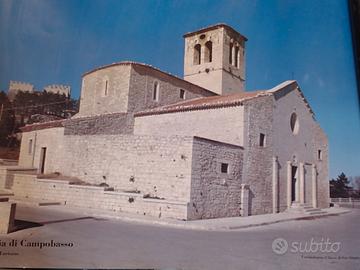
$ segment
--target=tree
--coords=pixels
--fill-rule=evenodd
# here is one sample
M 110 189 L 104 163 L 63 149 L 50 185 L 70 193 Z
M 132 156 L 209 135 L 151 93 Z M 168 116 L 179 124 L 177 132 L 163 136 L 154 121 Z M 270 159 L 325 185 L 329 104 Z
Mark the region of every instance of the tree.
M 344 173 L 342 172 L 337 178 L 336 180 L 332 179 L 330 181 L 330 197 L 333 198 L 346 198 L 350 197 L 350 193 L 352 189 L 349 185 L 350 183 L 348 179 Z
M 11 145 L 12 139 L 11 141 L 11 136 L 13 133 L 15 126 L 14 112 L 11 108 L 11 104 L 5 92 L 1 91 L 0 94 L 0 146 L 8 147 L 9 146 L 13 146 Z
M 73 114 L 77 111 L 77 105 L 76 101 L 71 99 L 64 95 L 44 91 L 42 92 L 34 92 L 32 93 L 19 91 L 16 96 L 13 104 L 15 111 L 16 116 L 20 119 L 20 127 L 25 123 L 23 122 L 29 123 L 28 120 L 32 115 L 40 114 L 41 115 L 52 115 L 57 116 L 61 118 L 67 118 Z
M 352 192 L 351 197 L 356 198 L 360 198 L 360 176 L 352 176 L 354 177 L 349 177 L 349 180 L 351 184 L 353 189 Z
M 10 102 L 5 92 L 0 92 L 0 146 L 9 147 L 16 147 L 20 143 L 16 134 L 21 130 L 19 128 L 27 124 L 31 124 L 40 121 L 51 121 L 55 119 L 60 119 L 69 118 L 78 111 L 78 102 L 64 95 L 44 91 L 42 92 L 28 92 L 18 91 L 13 102 Z

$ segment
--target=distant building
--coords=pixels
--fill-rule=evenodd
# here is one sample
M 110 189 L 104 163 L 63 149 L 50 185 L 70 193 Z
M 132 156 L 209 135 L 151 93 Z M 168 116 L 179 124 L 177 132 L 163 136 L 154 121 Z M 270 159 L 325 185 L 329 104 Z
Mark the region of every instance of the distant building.
M 23 92 L 36 93 L 40 93 L 41 91 L 35 89 L 33 84 L 28 83 L 24 82 L 14 81 L 10 81 L 8 92 L 8 97 L 11 102 L 13 102 L 18 92 Z M 53 85 L 49 85 L 44 87 L 43 91 L 45 91 L 48 93 L 52 93 L 56 94 L 65 95 L 66 97 L 70 97 L 71 92 L 71 88 L 70 86 L 54 84 Z
M 34 91 L 34 87 L 32 84 L 23 82 L 14 81 L 10 81 L 8 92 L 8 97 L 11 102 L 14 101 L 15 97 L 16 96 L 18 92 L 26 92 L 33 93 Z
M 70 97 L 71 90 L 70 86 L 60 85 L 55 84 L 53 85 L 49 85 L 44 87 L 44 91 L 49 92 L 47 93 L 52 93 L 57 94 L 64 95 L 68 97 Z
M 43 91 L 36 90 L 33 84 L 25 82 L 14 81 L 10 81 L 9 86 L 8 93 L 8 97 L 10 102 L 14 102 L 17 94 L 20 92 L 25 92 L 32 93 L 38 95 L 44 92 L 57 94 L 64 95 L 68 98 L 70 98 L 71 89 L 70 86 L 53 84 L 54 85 L 49 85 L 44 87 Z M 32 118 L 32 114 L 37 115 L 40 113 L 36 109 L 36 105 L 32 111 L 31 106 L 25 111 L 20 108 L 20 110 L 15 110 L 15 120 L 16 124 L 21 126 L 28 123 L 32 123 L 38 119 L 38 117 Z M 63 113 L 63 115 L 57 115 L 60 117 L 65 118 L 69 117 L 75 113 L 73 110 L 66 109 Z M 41 122 L 46 121 L 45 119 L 52 120 L 51 116 L 47 116 L 51 113 L 47 112 L 42 112 L 45 113 Z M 52 105 L 47 106 L 50 108 Z

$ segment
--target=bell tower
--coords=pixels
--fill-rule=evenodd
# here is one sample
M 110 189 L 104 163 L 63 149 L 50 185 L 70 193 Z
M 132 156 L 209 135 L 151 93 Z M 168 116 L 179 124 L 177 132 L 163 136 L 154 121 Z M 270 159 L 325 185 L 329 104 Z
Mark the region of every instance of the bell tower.
M 185 40 L 184 71 L 184 79 L 190 82 L 222 95 L 243 92 L 245 79 L 245 43 L 248 39 L 226 24 L 217 24 L 200 30 L 188 33 L 183 36 Z

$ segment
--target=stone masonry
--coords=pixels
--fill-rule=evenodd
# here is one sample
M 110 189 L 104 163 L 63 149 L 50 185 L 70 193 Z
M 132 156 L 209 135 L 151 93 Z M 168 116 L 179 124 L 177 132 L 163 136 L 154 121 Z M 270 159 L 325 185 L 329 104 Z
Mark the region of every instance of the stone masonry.
M 328 208 L 329 200 L 328 171 L 328 139 L 316 120 L 313 112 L 296 81 L 286 81 L 268 90 L 244 91 L 245 73 L 245 46 L 246 38 L 227 25 L 218 24 L 185 35 L 184 80 L 145 64 L 130 62 L 120 62 L 97 68 L 83 74 L 79 113 L 70 119 L 24 126 L 18 167 L 37 171 L 38 175 L 13 172 L 11 177 L 5 176 L 1 180 L 19 196 L 44 200 L 56 200 L 70 207 L 77 206 L 179 219 L 198 219 L 254 215 L 289 211 L 298 206 Z M 52 179 L 50 175 L 59 175 L 59 179 Z
M 170 201 L 185 205 L 190 205 L 189 210 L 184 211 L 186 219 L 213 217 L 217 215 L 224 215 L 223 206 L 229 206 L 234 209 L 231 216 L 239 214 L 239 203 L 238 196 L 240 181 L 239 167 L 242 163 L 242 151 L 240 147 L 196 137 L 182 137 L 176 136 L 168 137 L 103 135 L 104 136 L 66 136 L 64 152 L 73 158 L 60 160 L 57 166 L 62 173 L 71 176 L 75 176 L 93 185 L 105 184 L 115 190 L 115 194 L 109 191 L 108 195 L 119 194 L 125 198 L 133 197 L 142 198 L 157 198 L 159 203 Z M 37 179 L 35 175 L 30 182 L 25 176 L 17 174 L 15 179 L 13 189 L 18 196 L 58 200 L 77 206 L 85 206 L 90 202 L 85 202 L 83 198 L 75 194 L 68 198 L 57 189 L 46 197 L 41 189 L 47 190 L 51 185 L 43 186 L 47 183 L 66 183 L 62 181 L 48 181 Z M 232 169 L 229 173 L 217 173 L 220 161 L 229 163 Z M 105 190 L 94 186 L 78 187 L 83 190 Z M 208 197 L 206 206 L 201 205 L 202 196 Z M 98 202 L 94 198 L 99 192 L 92 195 L 95 207 Z M 208 173 L 212 175 L 212 182 L 208 183 Z M 127 212 L 141 211 L 134 205 L 133 210 Z M 112 156 L 111 160 L 102 158 L 105 156 Z M 110 196 L 104 196 L 108 198 L 115 198 Z M 114 210 L 110 206 L 109 210 Z

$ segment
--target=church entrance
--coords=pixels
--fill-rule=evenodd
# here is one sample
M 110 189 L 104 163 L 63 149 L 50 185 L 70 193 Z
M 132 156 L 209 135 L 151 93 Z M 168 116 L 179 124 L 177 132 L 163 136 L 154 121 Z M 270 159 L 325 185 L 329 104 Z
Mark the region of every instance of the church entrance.
M 291 191 L 291 202 L 293 202 L 297 201 L 297 195 L 296 197 L 297 187 L 297 166 L 292 166 L 291 175 L 292 182 Z

